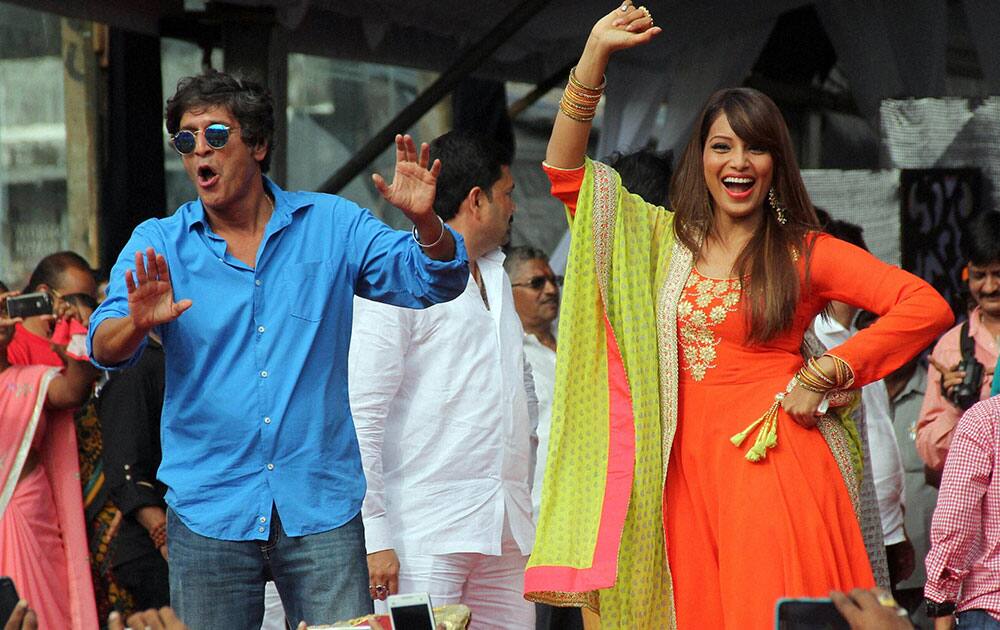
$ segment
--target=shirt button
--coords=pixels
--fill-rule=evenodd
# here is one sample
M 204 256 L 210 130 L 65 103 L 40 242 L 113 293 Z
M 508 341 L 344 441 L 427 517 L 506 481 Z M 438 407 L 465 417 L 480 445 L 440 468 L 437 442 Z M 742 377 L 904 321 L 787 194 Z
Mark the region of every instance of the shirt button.
M 265 528 L 263 527 L 259 527 L 258 530 L 260 533 L 264 533 L 265 532 Z
M 257 332 L 259 333 L 263 333 L 265 332 L 265 328 L 264 326 L 260 326 L 257 328 Z
M 266 518 L 262 516 L 259 519 L 260 523 L 264 523 L 266 522 Z
M 269 417 L 265 417 L 264 419 L 264 423 L 266 424 L 270 424 L 271 422 L 271 418 Z
M 258 286 L 258 287 L 262 285 L 262 280 L 258 279 L 255 280 L 255 285 Z
M 272 470 L 274 469 L 274 465 L 272 463 L 268 463 L 266 467 L 267 467 L 268 470 Z
M 260 372 L 260 376 L 263 378 L 267 378 L 268 376 L 268 372 L 265 370 L 264 370 Z

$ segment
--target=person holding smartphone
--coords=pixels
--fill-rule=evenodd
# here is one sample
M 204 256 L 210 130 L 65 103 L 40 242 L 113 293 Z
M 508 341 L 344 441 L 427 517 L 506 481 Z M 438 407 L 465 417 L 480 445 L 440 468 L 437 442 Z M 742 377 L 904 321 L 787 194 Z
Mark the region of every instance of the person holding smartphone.
M 88 339 L 95 363 L 113 370 L 136 362 L 151 331 L 161 338 L 166 368 L 161 430 L 162 459 L 156 477 L 167 486 L 166 536 L 171 604 L 180 616 L 199 627 L 261 627 L 266 579 L 273 577 L 292 626 L 303 618 L 319 624 L 371 611 L 360 510 L 365 484 L 347 396 L 347 360 L 354 294 L 416 309 L 452 299 L 464 289 L 468 273 L 464 244 L 432 211 L 440 163 L 429 162 L 426 145 L 418 150 L 410 136 L 396 136 L 396 166 L 392 184 L 374 175 L 375 187 L 414 223 L 412 232 L 395 231 L 355 204 L 334 195 L 284 191 L 267 177 L 276 117 L 270 92 L 260 83 L 238 76 L 212 70 L 182 79 L 166 106 L 166 126 L 172 145 L 199 197 L 166 218 L 149 220 L 137 226 L 111 271 L 107 297 L 92 317 Z
M 32 602 L 40 627 L 88 630 L 98 625 L 88 552 L 72 410 L 89 397 L 94 371 L 84 357 L 68 356 L 64 368 L 45 365 L 15 365 L 7 357 L 17 321 L 6 317 L 6 300 L 15 293 L 0 293 L 0 575 L 10 576 L 18 588 L 20 597 Z

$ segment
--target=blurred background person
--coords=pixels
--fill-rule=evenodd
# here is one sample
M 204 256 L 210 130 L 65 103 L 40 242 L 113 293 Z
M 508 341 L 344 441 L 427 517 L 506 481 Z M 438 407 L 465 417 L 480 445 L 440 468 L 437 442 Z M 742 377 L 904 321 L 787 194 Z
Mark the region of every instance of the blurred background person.
M 532 493 L 533 512 L 536 523 L 539 514 L 550 430 L 555 377 L 557 344 L 554 323 L 558 315 L 560 291 L 563 277 L 555 275 L 548 263 L 548 257 L 541 250 L 530 247 L 515 247 L 508 250 L 504 266 L 511 280 L 514 303 L 524 331 L 524 353 L 531 367 L 538 404 L 538 445 Z M 536 604 L 536 630 L 571 630 L 583 627 L 580 609 L 573 607 L 555 607 L 544 604 Z
M 157 339 L 152 334 L 137 363 L 129 367 L 111 374 L 99 393 L 97 407 L 103 440 L 104 469 L 111 498 L 121 514 L 119 529 L 107 557 L 117 579 L 132 595 L 132 605 L 118 609 L 124 615 L 149 608 L 160 608 L 169 604 L 169 589 L 167 559 L 165 486 L 155 478 L 161 460 L 160 425 L 164 387 L 164 353 Z
M 1000 333 L 1000 212 L 983 212 L 970 226 L 965 240 L 968 264 L 966 268 L 968 288 L 973 307 L 967 319 L 942 335 L 930 355 L 925 396 L 917 429 L 917 449 L 930 471 L 929 477 L 933 483 L 943 469 L 954 428 L 963 411 L 979 400 L 989 396 L 992 374 L 998 359 L 997 337 Z M 969 370 L 960 370 L 964 361 Z M 977 371 L 972 360 L 980 365 Z M 963 351 L 963 344 L 970 350 Z
M 926 483 L 924 464 L 916 450 L 916 428 L 925 393 L 927 370 L 917 357 L 883 379 L 890 401 L 894 430 L 904 470 L 904 524 L 907 536 L 914 548 L 914 570 L 912 574 L 895 585 L 894 595 L 899 603 L 908 610 L 914 624 L 920 628 L 931 628 L 932 622 L 927 617 L 923 602 L 923 591 L 926 575 L 924 562 L 929 549 L 931 520 L 937 499 L 937 489 Z

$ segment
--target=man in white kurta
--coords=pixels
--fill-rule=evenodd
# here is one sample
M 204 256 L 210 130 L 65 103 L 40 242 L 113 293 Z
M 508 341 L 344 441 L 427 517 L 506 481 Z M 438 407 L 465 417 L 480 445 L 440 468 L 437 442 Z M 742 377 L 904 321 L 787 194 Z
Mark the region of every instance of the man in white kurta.
M 499 247 L 508 240 L 515 207 L 511 195 L 513 181 L 503 156 L 485 140 L 452 132 L 433 141 L 430 157 L 442 160 L 435 210 L 443 221 L 463 235 L 469 252 L 470 278 L 465 292 L 454 300 L 420 311 L 394 307 L 361 299 L 356 299 L 349 365 L 350 400 L 368 486 L 362 510 L 368 551 L 371 594 L 377 601 L 392 593 L 428 592 L 434 605 L 460 602 L 469 606 L 477 628 L 533 628 L 535 606 L 523 599 L 523 571 L 534 540 L 531 487 L 535 456 L 537 411 L 530 371 L 524 358 L 523 335 Z

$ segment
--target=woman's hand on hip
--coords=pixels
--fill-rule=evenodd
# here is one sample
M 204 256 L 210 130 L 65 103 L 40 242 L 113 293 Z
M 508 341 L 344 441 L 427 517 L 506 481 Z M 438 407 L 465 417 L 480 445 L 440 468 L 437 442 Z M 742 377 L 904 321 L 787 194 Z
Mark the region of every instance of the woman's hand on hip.
M 825 395 L 807 390 L 797 383 L 792 391 L 786 394 L 781 404 L 786 413 L 801 426 L 812 429 L 817 423 L 819 418 L 816 414 L 818 408 Z

